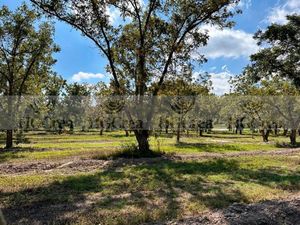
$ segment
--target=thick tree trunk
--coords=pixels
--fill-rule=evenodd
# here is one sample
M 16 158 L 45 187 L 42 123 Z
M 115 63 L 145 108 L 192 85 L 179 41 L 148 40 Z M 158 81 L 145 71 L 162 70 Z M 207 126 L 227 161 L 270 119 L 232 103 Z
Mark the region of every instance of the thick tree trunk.
M 150 150 L 149 139 L 148 141 L 149 137 L 149 131 L 147 130 L 143 130 L 139 131 L 135 131 L 135 135 L 138 143 L 138 147 L 140 151 L 145 152 L 149 152 Z
M 292 146 L 296 146 L 296 136 L 297 132 L 296 129 L 292 129 L 290 135 L 290 141 Z

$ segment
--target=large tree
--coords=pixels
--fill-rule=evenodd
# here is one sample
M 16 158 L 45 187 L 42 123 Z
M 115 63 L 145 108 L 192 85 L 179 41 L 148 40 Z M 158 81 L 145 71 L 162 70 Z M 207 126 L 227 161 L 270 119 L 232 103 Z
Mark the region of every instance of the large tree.
M 40 92 L 42 85 L 49 73 L 51 66 L 56 62 L 52 57 L 52 53 L 59 50 L 53 41 L 53 35 L 54 29 L 52 25 L 48 23 L 38 23 L 40 15 L 23 4 L 14 12 L 11 11 L 5 6 L 0 9 L 0 77 L 1 83 L 0 90 L 3 95 L 7 96 L 6 111 L 11 128 L 7 129 L 6 147 L 10 149 L 13 145 L 13 139 L 14 117 L 11 115 L 15 114 L 18 109 L 18 101 L 20 101 L 20 96 L 25 95 L 34 95 Z
M 135 0 L 31 0 L 31 2 L 50 15 L 69 24 L 76 29 L 80 31 L 95 44 L 106 58 L 108 63 L 107 71 L 112 75 L 112 86 L 115 87 L 116 94 L 135 94 L 136 105 L 140 106 L 144 104 L 144 96 L 156 96 L 162 87 L 165 80 L 172 75 L 177 65 L 195 60 L 201 63 L 205 60 L 203 56 L 195 54 L 198 48 L 206 44 L 208 37 L 207 32 L 200 28 L 204 25 L 211 24 L 222 28 L 232 26 L 232 22 L 227 20 L 238 11 L 233 8 L 240 0 L 151 0 L 147 1 Z M 145 107 L 152 109 L 145 112 L 137 112 L 139 118 L 144 117 L 143 129 L 136 129 L 135 134 L 139 145 L 139 149 L 143 151 L 149 151 L 149 129 L 155 107 Z M 124 21 L 118 23 L 112 23 L 110 12 L 117 9 Z M 123 84 L 129 87 L 124 89 Z
M 291 15 L 287 17 L 288 23 L 283 25 L 275 24 L 270 25 L 264 32 L 260 31 L 256 33 L 255 37 L 258 41 L 258 44 L 265 48 L 264 48 L 257 53 L 251 56 L 251 65 L 249 66 L 249 70 L 252 70 L 251 75 L 252 80 L 257 81 L 263 78 L 270 77 L 278 76 L 283 78 L 287 78 L 293 81 L 294 85 L 298 88 L 300 88 L 300 15 Z

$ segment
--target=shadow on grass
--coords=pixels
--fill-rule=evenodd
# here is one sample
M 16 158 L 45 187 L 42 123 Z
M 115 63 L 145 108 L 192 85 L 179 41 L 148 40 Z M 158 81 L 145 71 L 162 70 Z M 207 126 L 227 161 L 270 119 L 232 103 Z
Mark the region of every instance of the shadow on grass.
M 233 145 L 227 144 L 222 144 L 204 143 L 195 143 L 179 142 L 181 143 L 174 145 L 178 148 L 185 149 L 197 150 L 201 152 L 218 152 L 235 151 L 242 151 L 247 150 L 240 146 Z
M 290 143 L 282 142 L 276 142 L 275 146 L 278 148 L 299 148 L 300 147 L 300 143 L 299 142 L 295 145 L 291 145 Z
M 16 154 L 17 152 L 17 150 L 16 149 L 12 149 L 8 150 L 6 149 L 0 148 L 0 163 L 3 163 L 9 160 L 16 159 L 24 158 L 25 157 Z M 23 149 L 25 150 L 22 149 L 22 151 L 26 151 L 28 150 L 29 152 L 28 148 L 27 150 Z
M 248 134 L 238 135 L 230 133 L 224 134 L 224 136 L 220 135 L 216 134 L 218 135 L 214 135 L 213 133 L 211 134 L 205 134 L 202 136 L 198 138 L 205 137 L 211 138 L 222 139 L 245 139 L 249 138 L 247 139 L 252 139 L 252 136 Z
M 87 220 L 91 224 L 139 224 L 148 222 L 169 220 L 181 216 L 182 204 L 194 204 L 198 213 L 203 207 L 211 209 L 226 207 L 234 202 L 249 202 L 248 198 L 231 182 L 249 182 L 285 190 L 300 190 L 300 173 L 282 171 L 273 167 L 268 170 L 256 169 L 256 170 L 241 168 L 237 160 L 230 160 L 220 159 L 200 162 L 180 162 L 165 160 L 150 163 L 138 164 L 114 164 L 103 171 L 94 174 L 86 175 L 70 176 L 58 182 L 54 182 L 48 185 L 25 190 L 19 192 L 1 193 L 1 200 L 4 204 L 4 213 L 7 217 L 9 224 L 17 224 L 21 222 L 30 223 L 48 223 L 63 224 Z M 206 176 L 223 174 L 229 178 L 216 181 L 208 180 Z

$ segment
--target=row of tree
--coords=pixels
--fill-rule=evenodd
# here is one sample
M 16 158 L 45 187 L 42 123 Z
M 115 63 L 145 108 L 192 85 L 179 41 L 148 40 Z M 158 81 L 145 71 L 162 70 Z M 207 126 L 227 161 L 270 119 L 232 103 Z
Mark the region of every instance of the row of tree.
M 128 122 L 128 128 L 134 132 L 140 151 L 150 151 L 148 140 L 154 123 L 160 120 L 156 119 L 159 96 L 177 96 L 170 99 L 171 110 L 177 114 L 177 136 L 180 137 L 180 131 L 184 120 L 196 109 L 198 117 L 194 120 L 205 122 L 216 120 L 221 111 L 228 112 L 228 121 L 232 121 L 239 131 L 243 130 L 243 119 L 245 115 L 261 124 L 280 123 L 274 119 L 274 109 L 270 114 L 265 99 L 242 98 L 237 101 L 220 99 L 210 94 L 211 86 L 208 74 L 203 74 L 197 79 L 193 78 L 194 65 L 206 62 L 205 56 L 196 54 L 199 48 L 206 45 L 208 38 L 207 31 L 201 29 L 202 25 L 209 24 L 223 28 L 232 26 L 231 16 L 241 12 L 236 6 L 240 0 L 151 0 L 144 2 L 137 0 L 91 1 L 81 0 L 31 0 L 36 9 L 30 9 L 24 4 L 13 13 L 7 7 L 3 7 L 0 12 L 0 96 L 7 100 L 2 104 L 4 119 L 14 125 L 19 122 L 13 115 L 31 111 L 21 107 L 25 95 L 42 96 L 40 100 L 31 105 L 32 111 L 43 112 L 43 119 L 57 116 L 56 108 L 65 116 L 68 111 L 68 116 L 57 123 L 60 130 L 66 123 L 72 130 L 87 113 L 98 119 L 98 123 L 103 127 L 100 117 L 94 115 L 107 110 L 117 110 L 123 100 L 115 96 L 131 96 L 131 105 L 137 106 L 132 111 L 128 104 L 122 104 L 122 112 Z M 289 95 L 294 96 L 281 101 L 276 116 L 280 115 L 281 120 L 291 122 L 287 125 L 292 131 L 291 143 L 295 144 L 295 132 L 298 122 L 298 117 L 288 112 L 297 112 L 297 100 L 300 84 L 300 52 L 299 47 L 300 17 L 296 15 L 288 16 L 289 23 L 285 25 L 272 25 L 264 32 L 259 31 L 255 37 L 264 48 L 251 57 L 251 63 L 240 76 L 232 79 L 232 96 L 244 96 Z M 60 50 L 53 42 L 54 28 L 50 22 L 41 22 L 41 12 L 68 24 L 79 31 L 95 44 L 107 61 L 107 71 L 112 78 L 109 84 L 100 83 L 94 86 L 75 84 L 67 85 L 63 79 L 52 72 L 52 66 L 55 62 L 52 54 Z M 118 24 L 112 24 L 108 11 L 113 8 L 119 10 L 123 21 Z M 82 96 L 99 96 L 101 98 L 114 96 L 113 100 L 100 105 L 89 98 L 82 98 Z M 6 146 L 12 147 L 13 133 L 14 129 L 7 129 Z M 195 107 L 198 95 L 207 95 L 201 101 L 200 108 Z M 268 105 L 276 106 L 274 99 L 270 98 Z M 190 96 L 184 98 L 178 96 Z M 86 103 L 83 99 L 89 99 Z

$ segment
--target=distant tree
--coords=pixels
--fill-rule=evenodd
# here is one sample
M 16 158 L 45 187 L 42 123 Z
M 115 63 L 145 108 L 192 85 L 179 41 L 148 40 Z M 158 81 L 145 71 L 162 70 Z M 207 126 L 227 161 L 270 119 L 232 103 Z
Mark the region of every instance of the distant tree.
M 12 125 L 12 129 L 7 129 L 6 148 L 11 148 L 13 145 L 13 129 L 14 119 L 12 115 L 17 113 L 18 108 L 18 102 L 22 95 L 33 95 L 39 93 L 41 90 L 43 82 L 46 81 L 51 67 L 55 62 L 51 54 L 60 50 L 54 43 L 53 40 L 54 27 L 50 24 L 45 22 L 39 24 L 40 15 L 23 4 L 14 12 L 10 11 L 5 5 L 0 10 L 0 85 L 0 91 L 5 96 L 7 96 L 7 119 Z
M 209 82 L 209 78 L 210 78 L 208 74 L 203 74 L 199 75 L 199 77 L 195 79 L 193 76 L 191 65 L 183 65 L 179 71 L 175 71 L 181 73 L 181 75 L 174 76 L 174 79 L 166 80 L 160 91 L 157 95 L 165 96 L 165 98 L 168 98 L 171 107 L 173 111 L 173 115 L 175 114 L 177 126 L 176 134 L 177 138 L 176 139 L 178 144 L 180 141 L 181 131 L 185 121 L 189 125 L 192 121 L 187 118 L 188 113 L 192 110 L 194 106 L 198 96 L 207 96 L 209 93 L 211 87 Z M 187 132 L 191 128 L 187 127 Z M 168 127 L 168 123 L 166 120 L 166 124 Z M 155 117 L 158 118 L 158 115 Z
M 201 25 L 212 24 L 222 28 L 232 26 L 232 22 L 227 20 L 237 12 L 234 7 L 240 0 L 151 0 L 147 1 L 131 0 L 98 1 L 94 0 L 30 0 L 37 6 L 45 12 L 69 24 L 76 29 L 79 30 L 97 46 L 108 62 L 107 70 L 112 76 L 112 84 L 115 88 L 116 94 L 134 94 L 137 107 L 151 109 L 144 112 L 136 110 L 137 118 L 144 118 L 142 129 L 135 129 L 135 134 L 140 150 L 146 152 L 150 150 L 149 144 L 150 126 L 155 110 L 154 104 L 155 98 L 150 102 L 150 106 L 143 107 L 145 96 L 156 96 L 165 82 L 172 74 L 172 70 L 177 70 L 176 66 L 172 68 L 175 63 L 196 61 L 200 63 L 205 61 L 203 55 L 196 55 L 196 50 L 207 43 L 208 36 L 206 31 L 201 29 Z M 119 10 L 124 22 L 112 25 L 108 11 L 112 9 Z M 128 85 L 128 88 L 124 88 L 124 84 Z M 131 122 L 140 123 L 140 120 Z
M 56 121 L 59 114 L 59 110 L 63 109 L 62 102 L 62 95 L 67 83 L 66 82 L 62 77 L 54 73 L 54 74 L 49 75 L 49 76 L 43 87 L 43 92 L 45 100 L 45 102 L 47 110 L 45 117 L 45 122 L 47 122 L 47 127 L 46 129 L 50 128 L 56 130 Z
M 69 125 L 71 133 L 72 132 L 73 132 L 74 127 L 80 124 L 82 125 L 82 131 L 84 131 L 88 125 L 84 124 L 87 122 L 86 119 L 86 112 L 90 103 L 90 98 L 91 92 L 90 87 L 86 84 L 80 84 L 75 82 L 71 84 L 67 84 L 65 90 L 65 95 L 63 103 L 65 107 L 64 116 L 62 117 L 62 121 L 63 125 Z
M 268 141 L 268 136 L 272 127 L 272 124 L 281 124 L 285 131 L 285 136 L 290 128 L 290 139 L 291 145 L 296 146 L 296 141 L 297 129 L 299 128 L 300 122 L 300 108 L 299 101 L 300 91 L 290 79 L 282 78 L 277 76 L 257 82 L 252 81 L 252 74 L 253 70 L 246 68 L 243 74 L 235 78 L 232 82 L 236 94 L 242 94 L 239 99 L 239 104 L 242 103 L 241 111 L 251 118 L 254 118 L 260 122 L 260 131 L 265 142 Z

